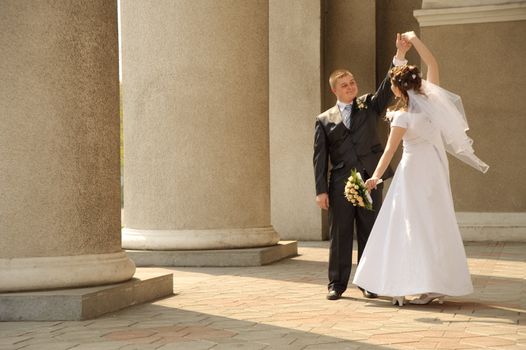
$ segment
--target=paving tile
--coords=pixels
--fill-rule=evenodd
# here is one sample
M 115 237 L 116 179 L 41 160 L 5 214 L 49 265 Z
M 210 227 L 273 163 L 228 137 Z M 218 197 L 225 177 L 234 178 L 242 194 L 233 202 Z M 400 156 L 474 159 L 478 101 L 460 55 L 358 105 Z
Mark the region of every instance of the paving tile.
M 475 337 L 465 338 L 461 340 L 461 343 L 471 345 L 477 345 L 489 347 L 499 347 L 512 345 L 516 345 L 516 342 L 512 340 L 501 338 L 488 336 L 486 337 Z
M 21 336 L 1 337 L 0 340 L 0 345 L 3 346 L 9 346 L 18 344 L 26 342 L 32 339 L 33 339 L 33 337 L 29 335 L 25 336 Z
M 127 344 L 115 349 L 124 350 L 157 350 L 161 345 L 155 343 L 153 344 Z M 99 350 L 96 348 L 91 348 L 94 350 Z M 71 350 L 75 350 L 77 349 L 73 349 Z
M 309 345 L 306 346 L 302 349 L 309 350 L 360 350 L 363 344 L 350 342 L 336 342 L 334 343 L 321 344 Z M 379 350 L 381 349 L 376 349 Z
M 21 349 L 28 350 L 67 350 L 72 349 L 81 344 L 70 342 L 50 342 L 48 343 L 42 343 L 29 345 L 25 347 Z M 14 348 L 17 349 L 19 348 Z
M 218 344 L 213 342 L 200 340 L 192 341 L 178 343 L 172 343 L 166 344 L 160 347 L 154 348 L 157 350 L 206 350 L 214 348 Z M 123 348 L 121 350 L 128 350 Z M 141 348 L 137 350 L 143 350 Z
M 72 350 L 109 350 L 121 349 L 122 347 L 128 345 L 124 342 L 108 342 L 104 343 L 98 342 L 85 342 L 83 343 L 78 345 L 72 348 Z
M 267 344 L 253 343 L 227 343 L 223 344 L 219 344 L 217 345 L 212 349 L 217 350 L 238 350 L 236 349 L 243 350 L 261 350 L 267 348 Z
M 176 295 L 147 304 L 139 305 L 93 320 L 60 322 L 0 322 L 0 350 L 35 349 L 121 349 L 126 350 L 183 349 L 187 350 L 256 349 L 272 350 L 339 349 L 365 350 L 454 349 L 526 350 L 526 243 L 478 243 L 465 245 L 476 292 L 469 296 L 447 298 L 445 304 L 419 305 L 407 305 L 401 308 L 391 306 L 388 298 L 365 299 L 357 288 L 350 286 L 342 299 L 334 302 L 325 300 L 328 242 L 299 242 L 300 256 L 265 266 L 244 268 L 137 268 L 137 274 L 173 273 Z M 352 256 L 356 263 L 356 250 Z

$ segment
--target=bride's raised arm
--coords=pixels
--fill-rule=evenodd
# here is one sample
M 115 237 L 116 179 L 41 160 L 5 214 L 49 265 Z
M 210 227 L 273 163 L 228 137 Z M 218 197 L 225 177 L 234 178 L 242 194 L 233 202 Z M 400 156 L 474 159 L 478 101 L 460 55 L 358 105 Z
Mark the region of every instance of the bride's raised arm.
M 402 33 L 402 38 L 410 42 L 414 47 L 417 51 L 427 67 L 427 76 L 426 80 L 436 85 L 439 85 L 439 69 L 438 64 L 435 58 L 431 52 L 424 44 L 416 35 L 413 31 Z

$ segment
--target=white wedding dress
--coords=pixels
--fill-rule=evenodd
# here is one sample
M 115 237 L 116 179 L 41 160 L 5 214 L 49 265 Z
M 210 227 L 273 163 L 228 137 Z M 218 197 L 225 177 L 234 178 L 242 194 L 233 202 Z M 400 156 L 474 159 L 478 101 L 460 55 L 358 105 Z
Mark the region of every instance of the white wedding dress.
M 446 148 L 460 143 L 448 142 L 440 125 L 426 112 L 426 108 L 418 108 L 410 105 L 408 112 L 397 111 L 392 116 L 391 126 L 397 126 L 407 129 L 403 139 L 403 154 L 356 271 L 353 283 L 369 291 L 386 296 L 402 296 L 426 293 L 437 293 L 452 296 L 466 295 L 472 293 L 473 289 L 463 244 L 456 219 L 450 185 Z M 489 167 L 475 156 L 471 148 L 471 140 L 464 136 L 469 146 L 457 148 L 460 158 L 470 159 L 469 163 L 485 173 Z M 428 97 L 415 96 L 417 99 L 424 98 L 421 102 L 427 103 L 432 102 L 433 93 L 429 88 L 444 90 L 424 81 Z

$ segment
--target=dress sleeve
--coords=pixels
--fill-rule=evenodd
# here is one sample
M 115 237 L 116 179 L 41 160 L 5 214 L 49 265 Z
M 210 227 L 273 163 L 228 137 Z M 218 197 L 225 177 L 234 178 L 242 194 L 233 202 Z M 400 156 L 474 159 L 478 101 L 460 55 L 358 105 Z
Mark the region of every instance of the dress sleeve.
M 395 112 L 392 118 L 391 125 L 391 127 L 395 127 L 394 126 L 403 128 L 407 129 L 409 124 L 408 115 L 406 112 L 396 111 L 398 112 Z

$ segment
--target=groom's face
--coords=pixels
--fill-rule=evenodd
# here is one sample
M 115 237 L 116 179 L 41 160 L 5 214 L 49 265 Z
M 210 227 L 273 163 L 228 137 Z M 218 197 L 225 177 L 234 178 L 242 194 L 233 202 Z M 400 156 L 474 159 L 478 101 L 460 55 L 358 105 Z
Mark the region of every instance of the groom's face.
M 347 103 L 351 103 L 357 95 L 358 91 L 358 87 L 356 81 L 352 75 L 345 75 L 337 80 L 335 85 L 332 91 L 340 102 Z

